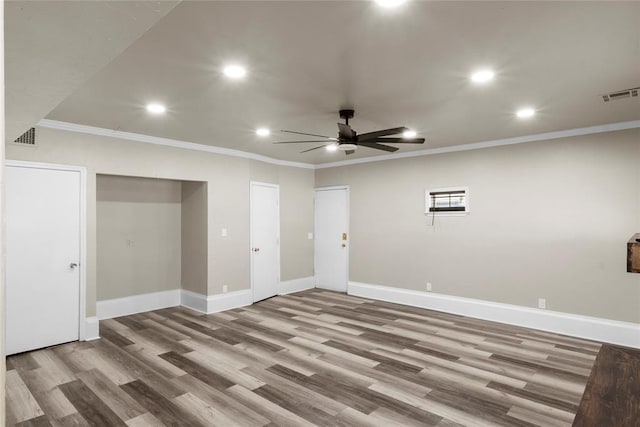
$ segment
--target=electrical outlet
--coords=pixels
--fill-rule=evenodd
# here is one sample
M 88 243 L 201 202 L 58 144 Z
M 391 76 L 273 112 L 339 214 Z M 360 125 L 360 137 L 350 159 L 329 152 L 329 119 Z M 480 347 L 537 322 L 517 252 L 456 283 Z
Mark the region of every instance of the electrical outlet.
M 227 228 L 222 228 L 221 231 L 221 237 L 227 237 L 228 235 L 228 233 Z
M 432 285 L 429 281 L 426 285 L 426 288 L 427 292 L 432 292 Z
M 313 238 L 313 233 L 309 232 L 307 234 L 307 238 L 308 240 L 312 240 Z
M 133 240 L 129 239 L 126 241 L 126 245 L 130 247 L 132 247 L 136 244 L 135 243 Z
M 223 285 L 222 287 L 222 291 L 223 293 L 227 293 L 228 291 L 228 287 L 227 285 Z
M 539 298 L 538 301 L 538 308 L 542 309 L 546 309 L 546 299 L 542 298 Z

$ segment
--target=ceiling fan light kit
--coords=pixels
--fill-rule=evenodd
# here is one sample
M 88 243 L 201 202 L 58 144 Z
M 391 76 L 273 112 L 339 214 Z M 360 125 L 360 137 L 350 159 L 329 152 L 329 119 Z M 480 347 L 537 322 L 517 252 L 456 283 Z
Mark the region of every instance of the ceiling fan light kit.
M 337 138 L 321 135 L 288 130 L 282 130 L 282 132 L 315 137 L 323 139 L 309 140 L 284 141 L 274 142 L 274 144 L 303 143 L 325 143 L 313 148 L 301 151 L 301 154 L 322 148 L 326 148 L 329 151 L 343 150 L 346 155 L 353 154 L 359 146 L 390 152 L 398 151 L 398 147 L 387 145 L 385 144 L 424 144 L 425 138 L 415 138 L 415 132 L 403 126 L 360 134 L 353 130 L 349 124 L 349 120 L 353 118 L 355 114 L 354 109 L 340 109 L 339 114 L 340 118 L 344 119 L 346 123 L 337 123 L 338 129 L 338 134 Z M 402 134 L 402 137 L 390 137 L 388 136 Z
M 355 150 L 357 149 L 357 145 L 356 144 L 346 143 L 342 143 L 337 146 L 337 149 L 342 151 Z

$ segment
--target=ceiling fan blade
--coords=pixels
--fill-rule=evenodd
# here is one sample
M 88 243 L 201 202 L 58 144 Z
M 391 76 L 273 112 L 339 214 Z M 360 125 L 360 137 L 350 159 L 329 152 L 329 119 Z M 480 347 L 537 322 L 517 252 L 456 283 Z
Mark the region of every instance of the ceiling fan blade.
M 355 132 L 352 130 L 350 126 L 342 123 L 337 123 L 339 130 L 339 136 L 340 138 L 351 139 L 355 136 Z
M 348 155 L 355 153 L 355 150 L 345 150 L 345 154 Z
M 311 143 L 330 142 L 335 142 L 335 140 L 331 139 L 332 140 L 326 139 L 328 140 L 305 140 L 287 141 L 283 141 L 273 142 L 273 144 L 280 144 L 299 143 Z
M 358 135 L 358 140 L 361 141 L 369 140 L 384 136 L 393 135 L 399 134 L 409 129 L 405 127 L 398 127 L 394 128 L 371 132 Z
M 358 142 L 357 146 L 363 146 L 367 147 L 381 150 L 389 152 L 394 152 L 400 149 L 397 147 L 393 147 L 380 144 L 373 142 Z
M 363 141 L 366 142 L 389 143 L 410 144 L 422 144 L 426 141 L 425 140 L 424 138 L 413 138 L 409 139 L 405 138 L 375 138 L 377 139 Z
M 304 133 L 295 131 L 285 130 L 281 130 L 281 132 L 296 134 L 310 136 L 312 136 L 326 139 L 330 139 L 335 140 L 335 138 L 330 137 L 322 135 L 313 134 L 309 133 Z
M 327 147 L 324 145 L 320 145 L 322 146 L 319 146 L 309 149 L 302 151 L 299 153 L 304 153 L 315 150 L 317 149 Z

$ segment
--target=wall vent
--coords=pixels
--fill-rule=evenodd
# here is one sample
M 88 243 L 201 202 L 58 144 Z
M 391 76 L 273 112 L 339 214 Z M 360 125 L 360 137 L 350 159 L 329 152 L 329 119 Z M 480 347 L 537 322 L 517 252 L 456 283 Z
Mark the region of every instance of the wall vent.
M 35 128 L 30 128 L 30 129 L 14 141 L 15 144 L 19 144 L 23 145 L 34 146 L 36 145 L 35 134 Z
M 603 101 L 606 102 L 627 98 L 633 97 L 637 97 L 640 89 L 640 87 L 635 87 L 637 88 L 633 88 L 602 95 Z

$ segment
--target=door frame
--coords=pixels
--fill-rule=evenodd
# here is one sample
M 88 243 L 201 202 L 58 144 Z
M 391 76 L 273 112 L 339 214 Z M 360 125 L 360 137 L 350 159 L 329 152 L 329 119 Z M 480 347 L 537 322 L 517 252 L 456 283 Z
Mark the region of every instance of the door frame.
M 345 190 L 347 198 L 346 205 L 346 232 L 348 236 L 347 240 L 348 244 L 346 256 L 346 269 L 345 273 L 346 279 L 346 292 L 349 293 L 349 288 L 350 278 L 349 274 L 350 268 L 350 250 L 351 244 L 350 221 L 350 185 L 337 185 L 333 186 L 314 187 L 314 191 L 314 277 L 317 270 L 317 257 L 318 253 L 316 250 L 315 244 L 317 235 L 317 231 L 315 218 L 316 210 L 316 192 L 321 191 Z M 314 282 L 314 286 L 318 285 Z
M 253 245 L 253 231 L 252 214 L 253 190 L 254 186 L 261 186 L 276 189 L 277 215 L 276 221 L 277 245 L 277 251 L 276 255 L 278 276 L 277 291 L 276 295 L 278 295 L 281 279 L 281 258 L 280 211 L 280 188 L 279 184 L 269 183 L 251 180 L 250 183 L 250 198 L 249 202 L 250 204 L 249 221 L 250 243 L 249 247 L 250 253 L 250 275 L 251 289 L 252 303 L 255 303 L 254 286 L 254 260 L 252 251 Z
M 86 310 L 86 306 L 87 264 L 87 184 L 87 170 L 85 166 L 68 165 L 27 161 L 11 160 L 5 160 L 5 166 L 17 167 L 33 169 L 45 169 L 50 170 L 79 172 L 80 176 L 80 184 L 79 195 L 80 209 L 79 216 L 80 252 L 78 265 L 79 271 L 79 327 L 78 336 L 80 341 L 87 340 Z M 3 220 L 3 227 L 6 226 Z

